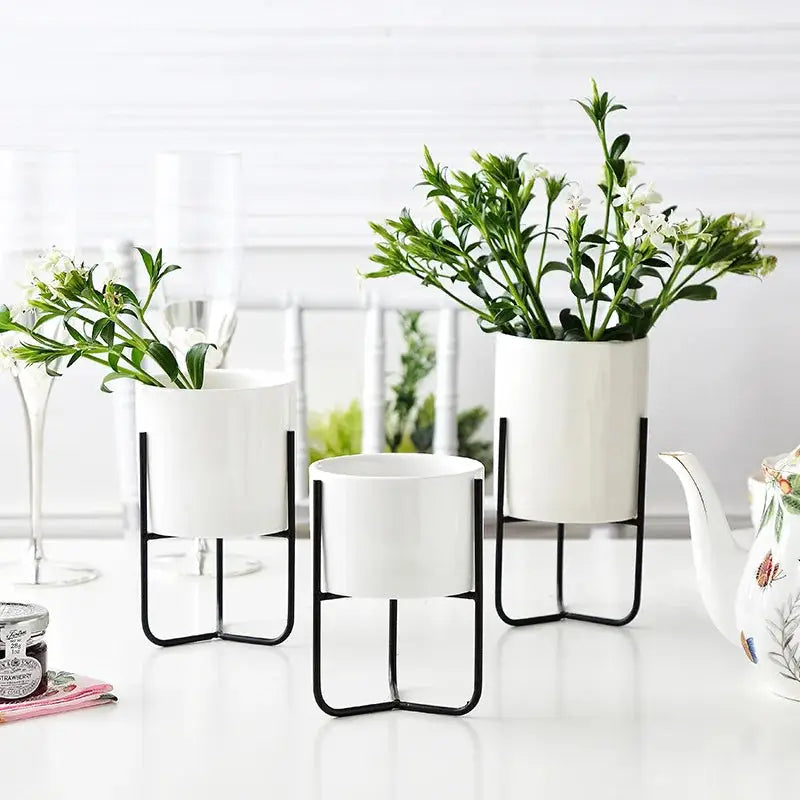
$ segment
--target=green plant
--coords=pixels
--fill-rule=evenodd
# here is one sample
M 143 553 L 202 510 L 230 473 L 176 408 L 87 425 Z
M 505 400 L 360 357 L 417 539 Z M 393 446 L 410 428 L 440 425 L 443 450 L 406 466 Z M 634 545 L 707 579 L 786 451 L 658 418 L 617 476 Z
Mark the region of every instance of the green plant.
M 480 428 L 488 416 L 488 410 L 480 405 L 458 412 L 457 421 L 457 455 L 475 459 L 483 463 L 487 475 L 492 473 L 492 445 L 490 441 L 476 438 Z M 428 394 L 420 405 L 415 418 L 413 429 L 410 435 L 411 449 L 421 453 L 433 453 L 433 441 L 435 421 L 435 400 L 433 394 Z
M 405 349 L 401 356 L 401 369 L 398 382 L 391 386 L 392 397 L 387 404 L 385 428 L 387 446 L 390 452 L 397 452 L 406 438 L 409 436 L 414 412 L 418 404 L 417 390 L 420 383 L 428 376 L 435 366 L 436 353 L 428 335 L 420 328 L 421 312 L 417 311 L 400 312 L 401 328 Z
M 611 139 L 606 126 L 611 115 L 626 108 L 592 83 L 592 97 L 577 102 L 590 118 L 602 149 L 603 177 L 599 185 L 603 198 L 601 227 L 587 226 L 589 199 L 563 175 L 552 175 L 522 154 L 518 157 L 472 154 L 477 171 L 449 171 L 434 161 L 426 146 L 421 183 L 441 216 L 428 226 L 417 225 L 407 208 L 395 219 L 370 225 L 379 238 L 371 261 L 381 267 L 366 274 L 370 279 L 408 273 L 474 312 L 482 330 L 532 338 L 578 340 L 627 340 L 645 337 L 664 311 L 678 300 L 710 301 L 718 295 L 713 283 L 726 274 L 765 276 L 775 268 L 776 257 L 763 254 L 759 239 L 762 223 L 733 213 L 678 220 L 675 205 L 654 213 L 650 208 L 662 199 L 651 187 L 634 181 L 635 165 L 627 157 L 631 137 L 624 132 Z M 542 300 L 544 279 L 565 272 L 575 306 L 561 310 L 557 323 L 550 319 Z M 542 197 L 544 224 L 530 224 L 528 210 L 537 195 Z M 566 220 L 559 225 L 554 203 L 567 190 Z M 548 259 L 549 247 L 561 246 L 562 258 Z
M 313 414 L 309 422 L 308 432 L 309 450 L 309 462 L 313 463 L 320 459 L 343 455 L 353 455 L 361 452 L 363 414 L 359 402 L 355 400 L 345 409 L 335 409 L 326 414 Z
M 405 348 L 401 356 L 401 373 L 398 381 L 389 388 L 393 395 L 385 407 L 386 447 L 389 452 L 432 453 L 435 421 L 435 402 L 433 394 L 427 394 L 421 401 L 418 395 L 420 383 L 428 376 L 435 366 L 436 353 L 429 336 L 421 326 L 421 311 L 400 312 L 401 327 Z M 313 414 L 309 426 L 309 463 L 323 458 L 361 453 L 363 416 L 360 404 L 355 399 L 347 409 L 335 409 L 325 414 Z M 480 427 L 488 416 L 488 411 L 480 405 L 458 413 L 457 421 L 458 454 L 481 461 L 489 475 L 493 456 L 491 442 L 476 438 Z
M 161 249 L 155 257 L 138 247 L 150 283 L 143 301 L 128 287 L 118 281 L 116 271 L 107 265 L 79 266 L 69 257 L 55 249 L 44 255 L 30 268 L 22 302 L 12 307 L 0 306 L 0 364 L 13 369 L 19 364 L 43 366 L 49 376 L 57 376 L 62 360 L 69 367 L 79 360 L 84 359 L 101 365 L 109 370 L 101 382 L 101 390 L 109 392 L 108 383 L 121 378 L 129 378 L 151 386 L 163 386 L 163 379 L 150 373 L 146 359 L 152 360 L 163 372 L 169 385 L 183 389 L 201 389 L 203 384 L 206 354 L 212 343 L 197 343 L 189 349 L 182 369 L 169 347 L 160 341 L 147 320 L 148 309 L 159 284 L 169 273 L 179 269 L 178 265 L 163 265 Z

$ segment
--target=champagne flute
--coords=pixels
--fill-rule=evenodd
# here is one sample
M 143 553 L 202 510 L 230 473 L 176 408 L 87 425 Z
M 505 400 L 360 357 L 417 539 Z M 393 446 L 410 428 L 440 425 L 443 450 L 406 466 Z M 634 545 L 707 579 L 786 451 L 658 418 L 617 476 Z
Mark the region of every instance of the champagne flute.
M 162 285 L 162 321 L 177 359 L 183 360 L 189 348 L 198 342 L 211 342 L 217 346 L 207 352 L 206 368 L 223 366 L 236 325 L 242 253 L 241 160 L 239 153 L 178 152 L 159 154 L 156 161 L 156 189 L 155 230 L 158 246 L 163 247 L 169 262 L 182 265 Z M 192 552 L 161 557 L 181 574 L 193 576 L 215 575 L 216 562 L 206 539 L 198 539 Z M 259 561 L 239 554 L 225 552 L 223 568 L 226 577 L 249 574 L 262 568 Z
M 74 258 L 76 249 L 76 163 L 74 154 L 66 151 L 2 150 L 0 154 L 0 284 L 3 302 L 13 302 L 20 294 L 26 266 L 45 250 L 55 246 Z M 85 583 L 98 577 L 99 571 L 87 566 L 52 560 L 45 555 L 42 525 L 43 442 L 47 407 L 54 380 L 40 365 L 18 365 L 14 371 L 17 388 L 23 405 L 27 427 L 29 495 L 29 539 L 26 553 L 21 560 L 3 566 L 2 578 L 19 585 L 68 586 Z M 40 329 L 47 335 L 57 339 L 63 332 L 56 321 Z M 31 309 L 24 314 L 35 314 Z

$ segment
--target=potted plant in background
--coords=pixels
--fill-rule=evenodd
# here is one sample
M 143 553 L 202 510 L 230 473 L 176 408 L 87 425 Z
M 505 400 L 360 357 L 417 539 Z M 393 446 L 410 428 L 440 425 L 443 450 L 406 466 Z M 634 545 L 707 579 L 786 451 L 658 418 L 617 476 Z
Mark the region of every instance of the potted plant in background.
M 390 452 L 419 453 L 433 453 L 435 422 L 435 398 L 431 392 L 421 396 L 421 386 L 436 366 L 436 352 L 430 336 L 421 325 L 422 312 L 416 311 L 405 311 L 399 313 L 404 350 L 400 357 L 401 367 L 396 381 L 390 386 L 391 397 L 386 405 L 385 422 L 386 450 Z M 359 400 L 353 400 L 346 409 L 334 409 L 327 413 L 313 415 L 309 425 L 310 464 L 323 458 L 361 453 L 363 416 Z M 484 406 L 473 406 L 457 413 L 457 455 L 481 461 L 488 476 L 492 469 L 491 443 L 477 437 L 489 413 Z
M 607 128 L 610 117 L 625 108 L 593 84 L 591 97 L 579 104 L 595 129 L 603 156 L 599 225 L 589 223 L 589 201 L 578 185 L 531 162 L 524 154 L 517 157 L 474 154 L 475 171 L 450 171 L 435 162 L 426 147 L 421 182 L 439 217 L 424 227 L 405 208 L 397 218 L 370 224 L 379 239 L 371 259 L 379 268 L 366 274 L 372 278 L 409 274 L 473 312 L 483 331 L 496 333 L 495 416 L 508 420 L 506 510 L 513 517 L 552 522 L 603 522 L 629 519 L 636 514 L 640 418 L 646 414 L 648 334 L 667 309 L 680 300 L 704 301 L 717 298 L 716 283 L 727 274 L 766 276 L 775 266 L 775 258 L 762 252 L 759 221 L 732 213 L 681 218 L 675 206 L 661 207 L 661 196 L 638 180 L 628 154 L 631 138 L 626 132 L 612 137 Z M 552 319 L 544 299 L 550 286 L 567 286 L 574 302 Z
M 190 346 L 181 364 L 148 322 L 150 305 L 162 280 L 180 267 L 163 262 L 161 250 L 155 256 L 138 249 L 147 274 L 147 294 L 143 299 L 119 280 L 112 266 L 78 264 L 59 251 L 43 256 L 31 270 L 23 301 L 14 307 L 0 306 L 1 361 L 20 369 L 43 369 L 48 376 L 57 376 L 63 363 L 68 368 L 81 359 L 105 368 L 100 388 L 107 393 L 115 380 L 136 380 L 138 430 L 148 433 L 148 470 L 150 530 L 171 537 L 235 538 L 284 531 L 287 527 L 287 432 L 293 428 L 292 382 L 282 376 L 241 369 L 206 370 L 205 361 L 212 344 L 203 341 Z M 56 335 L 49 327 L 56 322 Z

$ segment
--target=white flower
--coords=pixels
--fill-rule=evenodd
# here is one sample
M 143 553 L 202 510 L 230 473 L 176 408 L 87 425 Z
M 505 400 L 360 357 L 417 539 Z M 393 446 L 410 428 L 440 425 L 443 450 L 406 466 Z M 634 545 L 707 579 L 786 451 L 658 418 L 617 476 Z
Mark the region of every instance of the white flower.
M 570 219 L 576 219 L 581 213 L 590 203 L 590 199 L 583 195 L 580 186 L 575 184 L 567 199 L 567 214 Z
M 32 301 L 40 299 L 42 287 L 55 291 L 60 285 L 58 276 L 76 269 L 74 262 L 69 256 L 54 247 L 42 254 L 34 261 L 27 264 L 25 268 L 26 276 L 26 281 L 20 285 L 23 297 L 22 304 L 26 306 Z
M 671 221 L 671 226 L 673 238 L 678 239 L 684 239 L 696 235 L 699 231 L 700 220 L 690 220 L 686 218 L 679 220 Z
M 751 213 L 745 214 L 737 213 L 733 215 L 731 222 L 734 227 L 744 227 L 761 230 L 765 224 L 763 219 L 757 215 Z
M 195 328 L 187 328 L 178 326 L 172 329 L 169 334 L 169 342 L 177 352 L 184 359 L 190 348 L 196 344 L 210 342 L 217 347 L 207 349 L 205 365 L 207 368 L 212 369 L 220 365 L 223 358 L 223 354 L 217 343 L 212 341 L 202 330 Z
M 631 210 L 623 212 L 623 219 L 627 227 L 623 240 L 626 246 L 632 247 L 637 239 L 641 238 L 659 249 L 664 245 L 665 241 L 675 239 L 677 235 L 677 230 L 663 214 L 650 214 L 642 207 L 637 210 Z
M 661 194 L 655 190 L 652 183 L 648 183 L 644 188 L 642 192 L 642 198 L 641 203 L 645 205 L 650 205 L 662 202 L 663 198 Z
M 35 281 L 50 286 L 54 285 L 56 274 L 69 272 L 75 268 L 73 260 L 66 254 L 54 247 L 49 251 L 39 256 L 37 260 L 27 265 L 26 270 L 31 281 Z
M 548 170 L 542 165 L 524 156 L 519 163 L 519 171 L 524 181 L 534 180 L 540 178 L 546 179 L 549 175 Z
M 623 219 L 627 227 L 626 232 L 623 237 L 623 241 L 626 246 L 631 247 L 635 244 L 636 239 L 642 236 L 644 232 L 644 228 L 642 222 L 642 218 L 634 211 L 625 211 L 623 214 Z
M 99 289 L 103 289 L 108 283 L 118 283 L 122 275 L 122 271 L 117 264 L 110 262 L 103 262 L 95 267 L 92 276 L 94 285 Z
M 641 184 L 634 186 L 629 185 L 622 187 L 617 187 L 617 195 L 612 202 L 612 206 L 633 209 L 640 209 L 645 213 L 647 213 L 651 204 L 661 202 L 663 197 L 653 189 L 652 184 L 645 185 Z
M 13 376 L 18 375 L 18 363 L 11 350 L 19 344 L 19 335 L 16 331 L 0 332 L 0 373 L 8 372 Z
M 642 216 L 642 224 L 644 228 L 646 236 L 650 243 L 657 248 L 661 248 L 664 243 L 666 235 L 669 231 L 669 227 L 663 215 Z

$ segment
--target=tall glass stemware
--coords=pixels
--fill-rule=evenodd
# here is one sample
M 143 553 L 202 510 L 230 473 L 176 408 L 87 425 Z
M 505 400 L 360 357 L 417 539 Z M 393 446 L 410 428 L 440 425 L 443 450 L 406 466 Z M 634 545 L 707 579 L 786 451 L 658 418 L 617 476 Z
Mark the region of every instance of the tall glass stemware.
M 27 150 L 0 150 L 0 287 L 3 302 L 12 302 L 21 295 L 21 285 L 25 278 L 25 265 L 36 259 L 43 251 L 55 246 L 72 257 L 76 255 L 76 161 L 73 153 L 65 151 Z M 98 577 L 99 571 L 90 567 L 48 559 L 44 552 L 42 521 L 43 448 L 46 411 L 54 379 L 38 366 L 19 366 L 15 380 L 24 409 L 27 427 L 29 478 L 29 540 L 26 554 L 21 560 L 4 566 L 0 577 L 20 585 L 66 586 L 85 583 Z M 55 338 L 60 335 L 57 322 L 42 331 Z
M 241 158 L 238 153 L 174 152 L 158 154 L 156 162 L 155 240 L 169 262 L 181 265 L 181 269 L 172 273 L 162 284 L 162 320 L 177 358 L 181 361 L 193 343 L 210 341 L 218 347 L 208 351 L 206 366 L 223 366 L 235 328 L 243 248 L 241 189 Z M 216 563 L 211 554 L 208 540 L 198 538 L 192 553 L 162 557 L 181 574 L 193 576 L 214 575 Z M 249 574 L 261 568 L 261 562 L 236 553 L 225 553 L 224 569 L 225 577 Z

